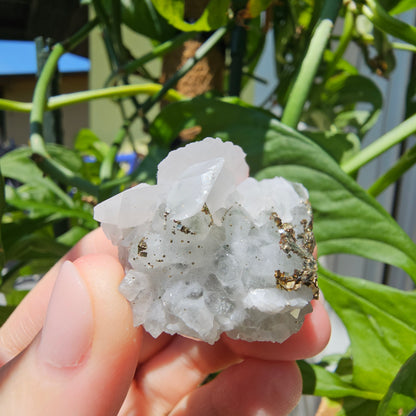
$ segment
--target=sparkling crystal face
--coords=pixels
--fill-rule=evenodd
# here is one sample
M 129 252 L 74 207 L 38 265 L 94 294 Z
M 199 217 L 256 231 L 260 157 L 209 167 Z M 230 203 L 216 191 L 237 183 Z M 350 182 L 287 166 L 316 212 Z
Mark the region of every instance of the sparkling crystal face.
M 312 215 L 306 190 L 300 184 L 293 184 L 282 178 L 276 178 L 257 181 L 249 177 L 243 151 L 229 142 L 209 138 L 171 153 L 161 164 L 158 177 L 158 184 L 152 187 L 141 185 L 118 195 L 96 207 L 95 218 L 102 221 L 105 232 L 119 248 L 120 258 L 126 270 L 126 276 L 119 289 L 132 304 L 135 325 L 141 325 L 156 338 L 161 332 L 177 333 L 214 343 L 224 331 L 231 337 L 254 341 L 282 341 L 299 330 L 307 313 L 311 312 L 310 300 L 318 297 L 316 263 L 312 253 L 315 245 L 312 229 Z

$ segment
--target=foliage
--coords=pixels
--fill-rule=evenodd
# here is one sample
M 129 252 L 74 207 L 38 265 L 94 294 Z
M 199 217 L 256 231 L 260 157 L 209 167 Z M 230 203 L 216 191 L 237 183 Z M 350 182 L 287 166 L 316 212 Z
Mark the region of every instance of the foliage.
M 137 182 L 154 182 L 157 164 L 170 150 L 181 144 L 181 132 L 191 129 L 197 133 L 194 140 L 213 135 L 238 144 L 246 151 L 252 175 L 260 179 L 279 175 L 304 184 L 308 188 L 315 217 L 314 228 L 320 256 L 343 253 L 364 257 L 401 268 L 416 283 L 416 244 L 374 198 L 416 164 L 415 148 L 411 149 L 366 191 L 355 180 L 357 172 L 369 162 L 416 131 L 414 109 L 415 81 L 409 83 L 406 104 L 408 119 L 363 149 L 361 143 L 382 113 L 383 97 L 375 82 L 344 59 L 348 45 L 356 44 L 370 71 L 385 78 L 395 69 L 395 48 L 416 52 L 416 28 L 398 20 L 396 14 L 411 9 L 414 2 L 407 0 L 366 0 L 343 2 L 336 0 L 301 0 L 276 2 L 268 0 L 210 0 L 198 19 L 191 21 L 184 16 L 185 2 L 157 0 L 91 0 L 96 17 L 64 43 L 55 46 L 37 83 L 32 104 L 0 99 L 0 110 L 32 112 L 30 147 L 19 148 L 1 157 L 1 172 L 5 180 L 0 205 L 2 215 L 0 261 L 5 264 L 0 289 L 6 296 L 9 305 L 0 308 L 0 323 L 4 321 L 23 296 L 14 289 L 15 278 L 28 274 L 43 273 L 67 250 L 96 225 L 92 218 L 93 204 Z M 320 286 L 327 300 L 346 326 L 352 344 L 346 355 L 325 357 L 317 364 L 299 363 L 304 379 L 304 393 L 324 396 L 340 405 L 338 415 L 379 415 L 407 414 L 415 405 L 416 294 L 369 282 L 362 278 L 339 276 L 319 266 Z M 128 115 L 112 143 L 105 143 L 87 128 L 80 131 L 73 149 L 45 142 L 42 131 L 44 111 L 102 97 L 117 98 L 122 111 L 127 100 L 133 103 L 136 111 Z M 112 70 L 103 89 L 45 99 L 47 88 L 61 55 L 75 46 L 97 25 L 101 27 Z M 230 58 L 225 84 L 229 86 L 229 95 L 210 92 L 190 99 L 170 89 L 220 42 Z M 251 105 L 238 98 L 241 88 L 251 78 L 265 43 L 265 32 L 273 29 L 278 84 L 266 104 L 274 103 L 274 113 Z M 195 36 L 205 41 L 192 58 L 162 85 L 153 83 L 161 74 L 150 74 L 144 64 L 179 49 L 184 42 Z M 116 161 L 119 148 L 128 137 L 129 126 L 140 117 L 151 138 L 146 156 L 128 173 Z M 154 45 L 152 52 L 136 57 L 124 46 L 121 28 L 122 24 L 151 39 Z M 143 85 L 127 85 L 132 72 L 152 83 Z M 152 117 L 148 113 L 163 97 L 171 102 Z M 331 32 L 336 19 L 343 19 L 342 34 L 337 37 Z M 390 35 L 399 39 L 401 43 L 393 42 Z

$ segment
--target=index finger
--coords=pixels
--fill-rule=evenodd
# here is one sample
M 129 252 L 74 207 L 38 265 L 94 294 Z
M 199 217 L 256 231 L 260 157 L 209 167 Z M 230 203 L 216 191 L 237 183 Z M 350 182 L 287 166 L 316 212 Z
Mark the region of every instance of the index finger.
M 87 254 L 108 254 L 118 259 L 117 248 L 111 244 L 104 234 L 100 227 L 87 235 L 81 240 L 56 264 L 52 268 L 26 296 L 4 324 L 0 327 L 0 366 L 14 357 L 30 344 L 33 339 L 43 326 L 50 297 L 58 272 L 63 262 L 67 260 L 73 261 Z

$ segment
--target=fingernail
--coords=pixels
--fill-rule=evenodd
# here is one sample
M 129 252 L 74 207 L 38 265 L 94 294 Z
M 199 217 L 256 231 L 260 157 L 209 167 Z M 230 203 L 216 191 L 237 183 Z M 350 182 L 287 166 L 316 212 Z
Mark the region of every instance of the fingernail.
M 88 351 L 92 341 L 93 329 L 93 318 L 91 302 L 88 291 L 74 264 L 67 260 L 61 268 L 54 286 L 50 300 L 39 346 L 39 355 L 41 360 L 55 367 L 75 367 L 80 363 Z

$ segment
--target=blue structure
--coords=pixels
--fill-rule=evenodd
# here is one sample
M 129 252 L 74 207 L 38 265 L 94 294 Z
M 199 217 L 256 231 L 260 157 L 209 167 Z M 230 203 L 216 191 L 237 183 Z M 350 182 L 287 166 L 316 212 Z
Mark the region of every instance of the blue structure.
M 0 76 L 9 75 L 25 75 L 36 74 L 37 69 L 36 64 L 36 47 L 34 41 L 22 41 L 0 40 Z M 59 71 L 62 73 L 67 73 L 88 72 L 90 68 L 90 63 L 89 59 L 69 53 L 65 53 L 58 62 Z

